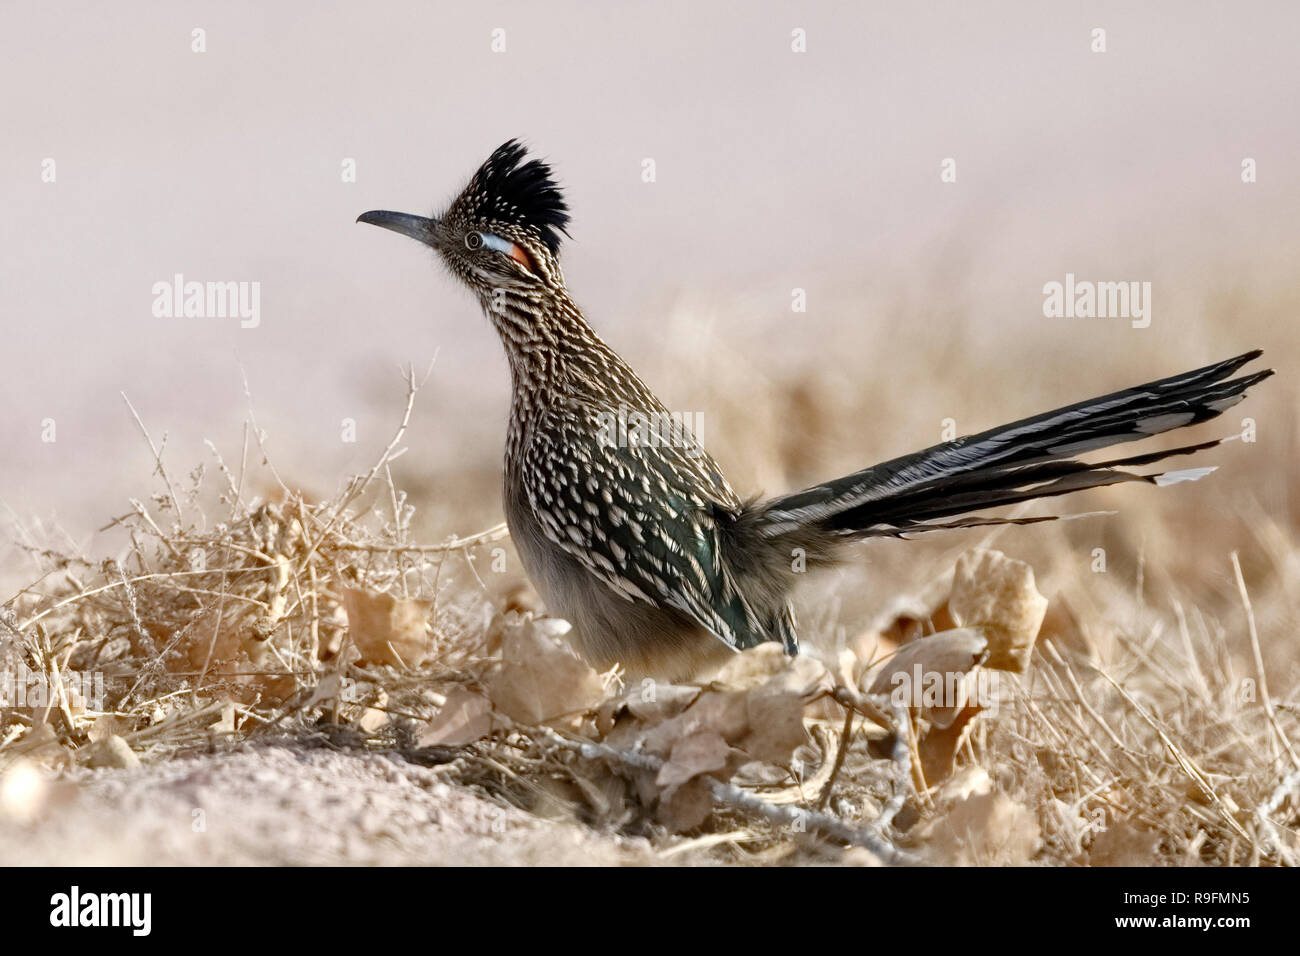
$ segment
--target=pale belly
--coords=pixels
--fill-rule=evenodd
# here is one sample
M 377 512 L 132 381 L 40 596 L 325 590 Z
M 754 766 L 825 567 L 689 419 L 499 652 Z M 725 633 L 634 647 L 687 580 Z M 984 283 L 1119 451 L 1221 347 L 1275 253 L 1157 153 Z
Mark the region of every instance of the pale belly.
M 643 679 L 682 680 L 706 676 L 726 662 L 736 652 L 678 610 L 629 600 L 591 573 L 577 560 L 546 539 L 529 507 L 506 493 L 506 519 L 525 570 L 552 615 L 567 620 L 572 626 L 570 637 L 575 650 L 597 669 L 604 670 L 621 663 L 629 680 Z

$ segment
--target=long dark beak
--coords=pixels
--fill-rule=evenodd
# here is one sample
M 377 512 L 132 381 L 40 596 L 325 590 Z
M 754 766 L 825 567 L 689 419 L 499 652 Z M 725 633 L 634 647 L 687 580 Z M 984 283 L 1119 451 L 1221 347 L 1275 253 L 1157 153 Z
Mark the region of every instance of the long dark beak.
M 356 221 L 378 226 L 412 238 L 430 246 L 434 246 L 438 224 L 437 220 L 396 212 L 376 210 L 363 213 Z

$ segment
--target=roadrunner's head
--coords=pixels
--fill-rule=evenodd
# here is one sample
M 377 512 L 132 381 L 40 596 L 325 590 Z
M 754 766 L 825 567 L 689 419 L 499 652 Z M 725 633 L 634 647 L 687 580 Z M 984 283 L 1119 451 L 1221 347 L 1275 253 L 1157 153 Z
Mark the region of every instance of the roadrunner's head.
M 567 206 L 547 164 L 537 159 L 526 159 L 526 149 L 513 139 L 496 149 L 442 216 L 430 218 L 386 211 L 369 211 L 358 217 L 358 221 L 386 228 L 418 240 L 432 247 L 455 275 L 463 281 L 488 305 L 503 292 L 527 296 L 562 290 L 564 281 L 558 262 L 559 242 L 569 220 Z

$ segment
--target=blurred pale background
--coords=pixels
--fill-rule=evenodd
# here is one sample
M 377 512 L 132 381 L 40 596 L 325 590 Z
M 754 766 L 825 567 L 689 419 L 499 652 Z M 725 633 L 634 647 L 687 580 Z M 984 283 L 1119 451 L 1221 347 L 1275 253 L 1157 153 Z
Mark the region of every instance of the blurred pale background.
M 1293 385 L 1300 208 L 1300 73 L 1294 49 L 1300 14 L 1292 3 L 1007 4 L 703 3 L 55 4 L 4 2 L 0 80 L 4 374 L 0 376 L 0 500 L 20 522 L 58 523 L 95 551 L 94 529 L 153 488 L 150 455 L 117 393 L 126 391 L 180 477 L 210 458 L 204 438 L 237 460 L 246 406 L 240 368 L 281 473 L 327 494 L 385 445 L 401 408 L 398 364 L 438 362 L 418 408 L 401 476 L 427 506 L 422 529 L 435 538 L 499 521 L 496 487 L 509 385 L 499 345 L 473 304 L 416 244 L 353 222 L 372 207 L 427 213 L 443 204 L 500 141 L 521 136 L 556 165 L 575 215 L 563 262 L 578 302 L 675 410 L 704 411 L 705 435 L 745 492 L 812 480 L 938 441 L 945 416 L 965 432 L 1261 345 L 1284 371 L 1257 407 L 1262 439 L 1238 460 L 1233 478 L 1277 513 L 1293 508 L 1282 472 L 1295 441 Z M 1073 272 L 1083 279 L 1152 281 L 1152 327 L 1134 330 L 1124 319 L 1046 320 L 1041 286 Z M 242 330 L 234 319 L 155 319 L 151 286 L 177 273 L 194 280 L 261 282 L 261 327 Z M 342 419 L 359 421 L 358 443 L 340 441 Z M 1181 500 L 1217 503 L 1228 483 Z M 806 289 L 807 312 L 791 312 L 791 289 Z M 957 182 L 940 182 L 940 162 L 956 159 Z M 1244 158 L 1257 162 L 1258 182 L 1240 181 Z M 193 29 L 206 30 L 206 53 L 191 52 Z M 807 53 L 791 52 L 794 29 L 806 30 Z M 1106 53 L 1089 50 L 1096 27 L 1106 30 Z M 42 420 L 56 420 L 57 442 L 42 442 Z M 56 160 L 57 181 L 41 182 L 44 159 Z M 642 160 L 655 160 L 657 181 L 642 182 Z M 341 181 L 346 158 L 356 160 L 357 182 Z M 505 52 L 492 51 L 493 30 L 504 30 Z

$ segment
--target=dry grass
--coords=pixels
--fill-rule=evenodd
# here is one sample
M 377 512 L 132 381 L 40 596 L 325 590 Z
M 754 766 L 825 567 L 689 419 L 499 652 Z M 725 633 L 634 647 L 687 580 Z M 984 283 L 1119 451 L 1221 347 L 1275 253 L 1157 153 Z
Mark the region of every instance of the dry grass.
M 798 703 L 809 737 L 783 759 L 733 761 L 704 775 L 712 807 L 700 817 L 648 782 L 679 756 L 669 747 L 654 765 L 634 767 L 629 746 L 681 712 L 631 715 L 615 674 L 586 682 L 582 707 L 532 724 L 515 714 L 467 745 L 421 739 L 456 693 L 493 697 L 511 641 L 538 607 L 534 596 L 498 582 L 495 548 L 508 548 L 501 528 L 431 546 L 415 540 L 412 508 L 393 475 L 419 387 L 411 374 L 399 428 L 374 465 L 327 501 L 308 500 L 275 472 L 251 420 L 237 466 L 220 459 L 178 480 L 141 423 L 158 459 L 158 493 L 115 521 L 127 543 L 117 560 L 103 561 L 24 534 L 21 546 L 40 571 L 0 612 L 0 669 L 23 666 L 53 693 L 0 710 L 0 775 L 18 765 L 129 765 L 268 738 L 325 738 L 339 746 L 389 751 L 440 768 L 446 778 L 543 815 L 575 819 L 597 831 L 648 835 L 666 860 L 754 863 L 858 859 L 846 842 L 941 862 L 1069 864 L 1295 864 L 1300 796 L 1300 644 L 1295 637 L 1300 571 L 1296 516 L 1242 490 L 1274 487 L 1240 472 L 1232 483 L 1151 502 L 1112 519 L 872 547 L 862 565 L 812 586 L 803 608 L 806 641 L 824 666 L 817 684 L 781 692 Z M 1031 665 L 996 708 L 971 720 L 943 774 L 926 779 L 925 740 L 940 737 L 920 714 L 907 721 L 909 747 L 890 746 L 888 702 L 861 696 L 862 675 L 908 639 L 947 626 L 947 580 L 959 554 L 977 545 L 1001 547 L 1030 562 L 1050 603 Z M 836 461 L 864 407 L 881 398 L 824 386 L 813 376 L 755 388 L 739 365 L 732 380 L 715 366 L 706 371 L 720 400 L 709 441 L 734 460 L 783 420 L 818 424 L 789 431 L 747 476 L 770 486 L 804 480 L 810 461 Z M 1300 473 L 1292 418 L 1285 393 L 1256 400 L 1251 412 L 1275 422 L 1269 466 L 1277 476 Z M 774 671 L 765 660 L 760 678 L 737 678 L 737 693 L 771 692 Z M 673 367 L 691 377 L 696 351 L 672 356 Z M 96 686 L 85 675 L 102 675 L 103 700 L 87 699 Z M 1077 508 L 1127 506 L 1104 496 Z

